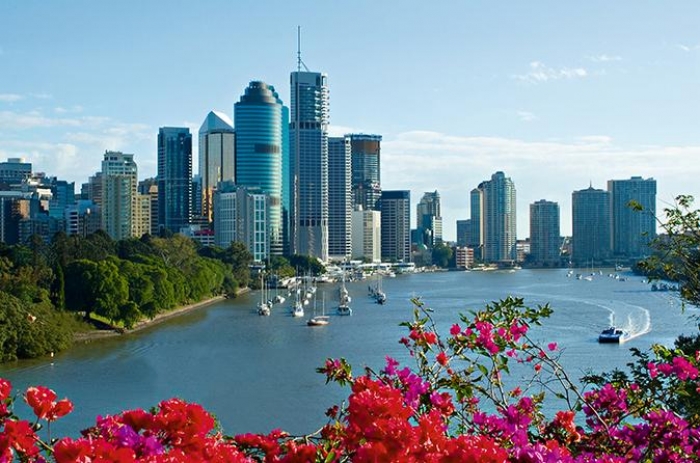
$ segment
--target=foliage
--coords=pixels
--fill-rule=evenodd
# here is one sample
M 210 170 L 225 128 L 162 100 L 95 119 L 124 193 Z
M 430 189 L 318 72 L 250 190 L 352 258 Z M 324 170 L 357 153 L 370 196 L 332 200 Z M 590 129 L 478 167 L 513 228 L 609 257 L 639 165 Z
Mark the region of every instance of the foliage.
M 347 404 L 328 409 L 329 422 L 317 433 L 295 437 L 278 430 L 266 435 L 247 434 L 225 437 L 212 416 L 200 406 L 177 399 L 166 400 L 150 411 L 130 410 L 111 416 L 98 417 L 94 426 L 84 431 L 79 439 L 40 437 L 39 427 L 13 414 L 10 383 L 0 379 L 1 424 L 0 459 L 33 462 L 51 460 L 59 463 L 78 461 L 162 462 L 394 462 L 597 462 L 700 462 L 700 430 L 674 409 L 672 383 L 698 387 L 698 359 L 670 351 L 649 353 L 647 370 L 639 370 L 638 382 L 624 384 L 611 382 L 584 390 L 571 381 L 558 362 L 559 350 L 554 342 L 540 348 L 530 336 L 530 331 L 552 312 L 547 305 L 529 309 L 522 299 L 508 298 L 461 317 L 444 338 L 438 333 L 429 308 L 414 298 L 413 320 L 404 323 L 408 334 L 401 340 L 417 363 L 410 369 L 390 357 L 380 372 L 367 369 L 357 377 L 344 359 L 329 359 L 319 370 L 330 381 L 350 387 Z M 34 386 L 23 395 L 36 418 L 35 424 L 49 424 L 72 411 L 73 404 L 46 387 Z M 554 398 L 562 408 L 551 416 L 544 416 L 542 402 Z M 511 368 L 529 372 L 525 381 L 510 384 Z
M 303 255 L 293 255 L 290 259 L 290 265 L 296 269 L 298 274 L 317 276 L 326 272 L 325 268 L 321 262 L 315 257 Z
M 432 249 L 432 264 L 442 268 L 448 268 L 453 255 L 453 251 L 451 247 L 442 242 L 435 245 Z

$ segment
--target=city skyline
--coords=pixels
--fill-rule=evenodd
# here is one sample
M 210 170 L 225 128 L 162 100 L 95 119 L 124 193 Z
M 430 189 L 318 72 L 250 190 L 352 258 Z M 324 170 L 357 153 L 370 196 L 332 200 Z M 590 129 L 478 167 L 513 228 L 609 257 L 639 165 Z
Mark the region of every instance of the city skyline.
M 698 176 L 700 93 L 696 89 L 700 59 L 699 5 L 689 1 L 672 4 L 587 2 L 583 5 L 563 5 L 551 1 L 532 4 L 448 1 L 439 8 L 410 0 L 401 7 L 358 1 L 351 8 L 315 2 L 210 2 L 202 9 L 163 8 L 162 2 L 99 4 L 76 1 L 58 5 L 30 1 L 5 6 L 6 25 L 0 33 L 0 160 L 22 156 L 35 170 L 80 184 L 99 171 L 104 151 L 134 152 L 141 178 L 156 176 L 158 127 L 188 127 L 194 135 L 210 110 L 219 110 L 232 117 L 231 108 L 250 81 L 261 79 L 278 88 L 282 102 L 289 106 L 288 77 L 296 67 L 296 25 L 302 26 L 302 56 L 311 69 L 329 75 L 331 112 L 329 136 L 362 133 L 382 135 L 382 190 L 410 190 L 415 202 L 428 190 L 441 193 L 444 239 L 455 240 L 456 220 L 469 218 L 469 192 L 479 181 L 502 169 L 518 187 L 518 239 L 528 236 L 529 205 L 541 199 L 557 202 L 561 207 L 562 234 L 571 235 L 571 193 L 589 187 L 604 189 L 608 181 L 638 176 L 657 179 L 657 214 L 679 194 L 699 195 Z M 236 28 L 226 26 L 246 11 Z M 275 30 L 260 26 L 274 20 Z M 155 56 L 172 56 L 172 60 L 155 60 Z M 352 33 L 361 22 L 363 34 Z

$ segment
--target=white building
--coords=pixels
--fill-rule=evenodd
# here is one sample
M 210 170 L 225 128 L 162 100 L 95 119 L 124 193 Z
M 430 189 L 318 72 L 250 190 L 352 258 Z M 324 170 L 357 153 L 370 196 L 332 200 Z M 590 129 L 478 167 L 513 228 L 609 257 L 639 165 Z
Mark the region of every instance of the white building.
M 381 211 L 375 211 L 355 210 L 352 214 L 352 259 L 359 259 L 363 258 L 373 262 L 381 262 Z

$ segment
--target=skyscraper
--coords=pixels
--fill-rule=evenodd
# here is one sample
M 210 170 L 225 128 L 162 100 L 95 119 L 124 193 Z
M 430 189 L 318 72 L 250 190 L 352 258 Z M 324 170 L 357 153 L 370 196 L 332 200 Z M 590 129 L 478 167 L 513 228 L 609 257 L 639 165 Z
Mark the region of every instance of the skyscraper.
M 421 240 L 420 244 L 425 244 L 429 249 L 442 242 L 442 220 L 441 213 L 440 196 L 438 191 L 425 193 L 416 207 L 416 234 Z
M 410 191 L 406 190 L 394 190 L 392 191 L 382 191 L 380 199 L 381 221 L 381 252 L 382 260 L 388 261 L 407 262 L 411 262 L 411 241 L 410 236 L 411 232 L 410 213 L 411 209 L 410 202 Z
M 560 234 L 560 216 L 559 205 L 555 202 L 543 200 L 530 204 L 530 259 L 537 264 L 547 266 L 559 265 L 560 260 L 561 239 Z
M 485 183 L 484 181 L 470 192 L 470 229 L 469 240 L 466 245 L 474 249 L 474 260 L 483 260 L 483 224 L 482 220 L 483 202 L 483 194 Z
M 466 219 L 462 220 L 456 220 L 456 244 L 461 247 L 468 246 L 471 241 L 471 219 Z
M 595 189 L 591 185 L 589 188 L 572 192 L 572 262 L 578 265 L 586 266 L 601 262 L 610 258 L 611 252 L 611 226 L 610 193 L 604 190 Z
M 133 159 L 134 155 L 113 151 L 105 151 L 102 163 L 101 173 L 102 187 L 102 202 L 101 206 L 102 220 L 102 228 L 113 240 L 121 240 L 136 236 L 137 222 L 140 218 L 137 200 L 137 166 Z
M 291 93 L 291 117 L 289 135 L 290 143 L 292 202 L 292 253 L 313 256 L 325 261 L 328 257 L 328 150 L 329 92 L 326 74 L 315 72 L 302 72 L 300 69 L 290 75 Z
M 612 249 L 615 257 L 625 259 L 639 259 L 649 254 L 649 245 L 656 235 L 656 182 L 653 178 L 645 179 L 637 176 L 626 180 L 608 180 L 608 192 L 610 193 L 612 222 Z M 641 209 L 633 208 L 631 202 L 640 205 Z
M 511 264 L 517 259 L 516 243 L 517 239 L 516 222 L 516 192 L 514 184 L 510 178 L 506 177 L 504 173 L 499 171 L 493 174 L 490 180 L 481 183 L 477 189 L 472 191 L 471 201 L 472 205 L 472 223 L 477 217 L 480 221 L 480 232 L 478 238 L 482 247 L 482 258 L 485 262 Z M 478 239 L 474 235 L 471 239 Z
M 282 214 L 283 175 L 284 129 L 286 111 L 274 87 L 260 81 L 252 81 L 234 107 L 234 119 L 236 130 L 236 144 L 235 183 L 239 186 L 250 188 L 260 188 L 261 192 L 269 195 L 269 211 L 268 209 L 270 253 L 274 255 L 282 255 L 284 244 Z
M 352 222 L 351 177 L 351 154 L 349 137 L 330 137 L 328 142 L 329 176 L 329 213 L 328 224 L 329 236 L 328 241 L 330 258 L 343 259 L 351 257 L 352 235 Z
M 159 129 L 158 140 L 158 224 L 159 230 L 168 230 L 174 233 L 180 232 L 181 228 L 188 226 L 191 220 L 192 160 L 192 137 L 188 128 L 164 127 Z
M 378 210 L 379 206 L 378 203 L 381 196 L 380 159 L 381 143 L 382 137 L 378 135 L 356 134 L 350 134 L 352 165 L 352 195 L 354 209 L 359 205 L 365 210 Z
M 210 111 L 199 129 L 199 173 L 201 184 L 201 196 L 197 199 L 200 205 L 202 215 L 208 222 L 212 222 L 212 210 L 213 192 L 219 182 L 235 179 L 235 132 L 233 124 L 228 116 L 218 111 Z

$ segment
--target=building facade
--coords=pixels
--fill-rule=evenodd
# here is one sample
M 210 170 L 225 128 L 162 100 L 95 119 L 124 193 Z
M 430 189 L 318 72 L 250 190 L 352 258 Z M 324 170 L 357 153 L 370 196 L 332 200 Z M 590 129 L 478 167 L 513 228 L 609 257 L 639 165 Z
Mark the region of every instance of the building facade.
M 558 203 L 549 201 L 543 200 L 530 204 L 530 249 L 529 260 L 537 265 L 550 266 L 558 265 L 560 261 L 561 238 L 560 233 L 560 211 Z
M 123 240 L 137 235 L 137 231 L 143 230 L 139 225 L 141 211 L 137 199 L 138 168 L 134 160 L 134 155 L 115 151 L 106 151 L 101 165 L 102 197 L 101 212 L 102 228 L 113 240 Z
M 178 233 L 183 228 L 187 227 L 191 221 L 192 161 L 192 137 L 188 128 L 164 127 L 159 129 L 158 141 L 158 230 L 167 230 L 173 233 Z
M 329 181 L 328 193 L 329 201 L 328 236 L 329 258 L 339 260 L 343 260 L 351 257 L 352 245 L 352 214 L 351 177 L 351 147 L 349 137 L 328 137 Z
M 283 127 L 285 114 L 283 104 L 273 86 L 259 81 L 252 81 L 234 107 L 234 120 L 236 131 L 236 152 L 235 181 L 236 185 L 248 188 L 258 188 L 270 198 L 266 215 L 269 221 L 269 251 L 274 255 L 281 255 L 284 250 L 284 228 L 282 212 L 283 178 L 283 170 L 284 136 L 285 132 Z
M 590 187 L 586 189 L 572 192 L 572 254 L 571 259 L 574 264 L 581 266 L 589 266 L 609 260 L 612 254 L 611 237 L 612 224 L 610 195 L 607 191 Z
M 612 251 L 615 258 L 637 260 L 649 255 L 650 251 L 649 245 L 656 236 L 656 181 L 652 178 L 633 177 L 627 180 L 608 180 L 608 190 L 610 194 L 612 222 Z M 640 207 L 632 207 L 632 203 L 637 205 Z
M 324 261 L 328 259 L 329 252 L 328 243 L 328 150 L 329 94 L 327 75 L 322 73 L 297 71 L 290 74 L 291 113 L 289 129 L 290 149 L 290 184 L 292 188 L 291 215 L 292 253 L 316 257 Z
M 382 260 L 407 263 L 411 261 L 411 226 L 410 215 L 411 207 L 409 190 L 388 190 L 381 193 L 380 201 L 381 217 L 381 252 Z
M 210 111 L 199 129 L 199 160 L 200 194 L 197 199 L 201 213 L 207 223 L 212 223 L 213 192 L 220 181 L 235 181 L 235 131 L 231 119 L 224 113 L 217 111 Z
M 467 219 L 463 220 L 456 220 L 456 244 L 461 247 L 468 246 L 471 241 L 471 219 Z
M 382 235 L 381 226 L 381 213 L 378 211 L 372 211 L 356 210 L 352 212 L 352 259 L 364 259 L 370 262 L 381 262 L 381 239 Z

